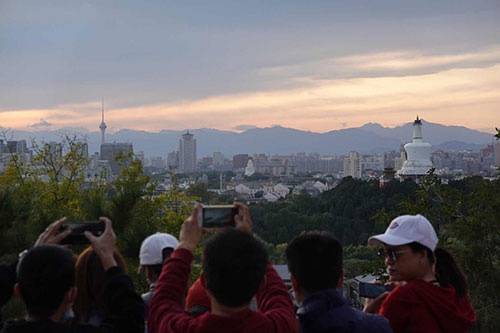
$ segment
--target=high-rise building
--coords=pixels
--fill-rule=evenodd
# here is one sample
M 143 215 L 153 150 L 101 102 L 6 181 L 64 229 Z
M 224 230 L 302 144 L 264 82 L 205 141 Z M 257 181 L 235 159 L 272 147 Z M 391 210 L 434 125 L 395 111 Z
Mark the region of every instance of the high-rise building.
M 350 152 L 348 156 L 344 158 L 344 177 L 346 177 L 350 176 L 354 178 L 361 178 L 361 160 L 360 155 L 358 152 L 352 151 L 354 152 Z
M 102 143 L 100 151 L 100 159 L 108 161 L 110 165 L 113 174 L 119 174 L 120 170 L 121 171 L 119 158 L 123 158 L 123 164 L 126 165 L 131 160 L 131 156 L 133 153 L 133 145 L 130 143 Z
M 249 159 L 249 155 L 247 154 L 237 154 L 233 156 L 233 170 L 244 169 L 247 165 Z
M 179 167 L 179 152 L 175 151 L 168 153 L 167 158 L 167 168 L 170 170 L 177 170 Z
M 166 165 L 166 162 L 164 158 L 160 157 L 152 157 L 151 160 L 151 167 L 158 169 L 165 169 Z
M 214 152 L 213 155 L 213 166 L 217 169 L 223 166 L 225 161 L 225 157 L 224 157 L 223 153 L 219 152 Z
M 196 139 L 194 139 L 194 135 L 187 131 L 182 137 L 179 142 L 179 170 L 183 173 L 187 173 L 196 171 L 197 160 L 196 153 Z
M 59 160 L 62 158 L 62 144 L 57 142 L 50 142 L 46 144 L 48 148 L 52 161 Z
M 403 165 L 407 158 L 407 154 L 404 148 L 404 145 L 401 144 L 399 152 L 399 157 L 396 157 L 394 160 L 394 169 L 397 171 L 401 170 L 403 166 Z
M 494 146 L 495 165 L 495 166 L 500 167 L 500 141 L 497 141 Z
M 89 158 L 88 143 L 86 142 L 82 142 L 80 145 L 79 150 L 80 148 L 80 152 L 82 156 L 82 157 L 87 158 L 85 159 Z
M 22 154 L 28 152 L 26 140 L 21 140 L 19 141 L 7 141 L 7 152 L 12 153 Z

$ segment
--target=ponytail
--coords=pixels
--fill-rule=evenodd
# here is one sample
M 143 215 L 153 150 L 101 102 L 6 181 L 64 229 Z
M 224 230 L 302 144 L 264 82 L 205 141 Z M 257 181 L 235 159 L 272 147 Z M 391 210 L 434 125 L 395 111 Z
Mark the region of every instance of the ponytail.
M 438 281 L 442 287 L 452 287 L 455 289 L 457 296 L 461 298 L 465 297 L 468 293 L 468 288 L 465 275 L 462 271 L 458 266 L 455 260 L 451 254 L 447 251 L 441 248 L 435 248 L 434 255 L 436 259 L 435 271 L 436 277 Z
M 468 288 L 466 278 L 464 274 L 457 264 L 452 255 L 447 251 L 442 248 L 436 248 L 434 252 L 432 250 L 421 244 L 416 242 L 413 242 L 407 245 L 409 245 L 413 252 L 425 252 L 428 259 L 431 265 L 435 265 L 435 276 L 441 287 L 450 287 L 454 288 L 457 295 L 460 299 L 468 295 Z

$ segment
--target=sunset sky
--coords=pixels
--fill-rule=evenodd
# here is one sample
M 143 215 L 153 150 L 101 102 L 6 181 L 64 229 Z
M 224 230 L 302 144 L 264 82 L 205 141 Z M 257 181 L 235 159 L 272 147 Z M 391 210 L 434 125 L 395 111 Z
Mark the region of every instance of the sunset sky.
M 105 101 L 107 123 L 110 130 L 125 128 L 148 130 L 199 128 L 204 127 L 231 130 L 278 125 L 320 132 L 377 122 L 389 127 L 412 121 L 417 114 L 428 121 L 453 125 L 460 125 L 489 132 L 500 125 L 500 1 L 399 1 L 294 1 L 290 0 L 274 1 L 126 1 L 32 1 L 0 0 L 0 126 L 22 129 L 52 129 L 71 126 L 99 130 L 101 99 Z

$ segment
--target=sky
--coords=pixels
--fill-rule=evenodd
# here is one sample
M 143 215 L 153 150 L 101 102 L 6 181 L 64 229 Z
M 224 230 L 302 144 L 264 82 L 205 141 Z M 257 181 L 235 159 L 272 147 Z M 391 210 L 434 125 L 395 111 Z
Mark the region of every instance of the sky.
M 271 0 L 235 1 L 138 1 L 78 1 L 0 0 L 0 127 L 37 130 L 76 126 L 98 131 L 102 99 L 105 106 L 108 129 L 112 131 L 124 128 L 157 131 L 164 129 L 210 128 L 236 130 L 277 125 L 318 132 L 360 126 L 370 121 L 391 127 L 412 121 L 417 114 L 428 121 L 451 125 L 458 125 L 489 132 L 500 123 L 500 1 L 431 0 L 405 1 L 318 1 Z

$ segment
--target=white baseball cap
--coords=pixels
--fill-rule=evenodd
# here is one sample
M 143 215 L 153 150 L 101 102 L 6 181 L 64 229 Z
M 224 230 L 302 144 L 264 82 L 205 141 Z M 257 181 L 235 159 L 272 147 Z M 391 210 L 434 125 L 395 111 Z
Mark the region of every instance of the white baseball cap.
M 173 236 L 169 234 L 165 233 L 160 233 L 158 232 L 146 238 L 142 243 L 140 250 L 139 257 L 140 261 L 140 265 L 157 265 L 163 263 L 163 258 L 162 251 L 166 248 L 170 248 L 175 249 L 178 245 L 178 240 Z
M 380 242 L 391 246 L 396 246 L 408 244 L 413 242 L 417 242 L 434 251 L 438 243 L 438 238 L 434 229 L 430 222 L 423 215 L 404 215 L 394 218 L 385 232 L 386 233 L 373 236 L 368 239 L 368 245 L 378 245 Z

